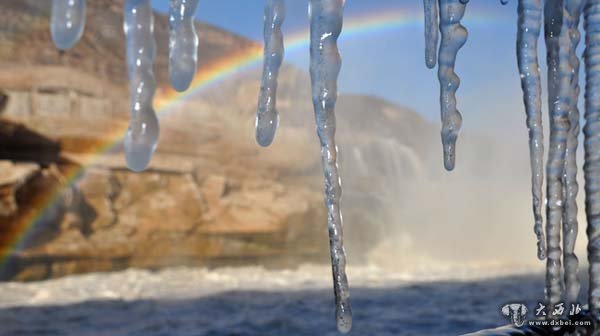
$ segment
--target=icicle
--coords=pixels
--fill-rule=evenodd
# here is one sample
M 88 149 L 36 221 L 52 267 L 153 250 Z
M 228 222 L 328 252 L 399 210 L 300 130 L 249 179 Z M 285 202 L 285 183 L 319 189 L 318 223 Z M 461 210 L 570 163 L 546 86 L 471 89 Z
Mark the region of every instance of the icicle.
M 256 140 L 259 145 L 264 146 L 269 146 L 272 142 L 279 123 L 279 114 L 276 108 L 276 102 L 277 82 L 279 71 L 284 55 L 284 45 L 281 27 L 285 17 L 285 4 L 284 0 L 267 0 L 265 5 L 264 16 L 264 63 L 261 87 L 259 96 L 256 120 Z
M 459 50 L 465 43 L 467 39 L 468 33 L 464 26 L 461 25 L 460 21 L 463 17 L 465 12 L 466 6 L 458 0 L 439 0 L 441 43 L 439 50 L 438 61 L 438 76 L 440 83 L 440 101 L 441 107 L 442 129 L 441 133 L 443 146 L 444 158 L 444 165 L 447 170 L 453 170 L 455 165 L 455 149 L 457 137 L 462 123 L 462 117 L 456 106 L 456 98 L 455 94 L 460 84 L 460 80 L 454 71 L 456 56 Z
M 437 60 L 437 48 L 439 39 L 438 24 L 438 7 L 437 0 L 424 0 L 423 3 L 424 3 L 425 33 L 425 56 L 426 66 L 431 69 L 436 66 Z
M 169 74 L 170 82 L 173 88 L 178 91 L 186 91 L 195 75 L 197 68 L 197 60 L 198 38 L 193 20 L 199 0 L 171 0 L 169 14 L 169 24 L 170 28 L 169 35 Z
M 565 166 L 566 140 L 569 130 L 568 112 L 570 107 L 572 67 L 570 61 L 570 48 L 571 42 L 568 27 L 569 16 L 564 9 L 563 0 L 546 1 L 544 11 L 544 30 L 547 53 L 548 71 L 548 98 L 550 117 L 550 133 L 549 150 L 547 166 L 547 224 L 546 228 L 547 242 L 546 296 L 550 308 L 561 301 L 562 294 L 560 233 L 563 205 L 563 184 L 562 180 Z
M 52 4 L 50 26 L 51 24 L 51 36 L 54 43 L 57 48 L 63 50 L 67 50 L 74 46 L 81 37 L 84 30 L 86 17 L 86 4 L 85 0 L 53 0 Z
M 127 0 L 124 6 L 124 31 L 126 36 L 127 58 L 129 73 L 131 101 L 130 106 L 131 119 L 128 131 L 124 142 L 128 167 L 135 171 L 140 171 L 146 168 L 155 150 L 158 138 L 159 130 L 158 120 L 153 108 L 153 100 L 156 84 L 153 72 L 153 67 L 156 49 L 153 33 L 153 12 L 149 0 Z
M 344 0 L 309 0 L 310 32 L 310 71 L 312 86 L 312 95 L 318 134 L 321 146 L 321 151 L 325 183 L 325 202 L 328 212 L 328 224 L 336 310 L 337 327 L 340 332 L 347 332 L 351 329 L 352 321 L 351 307 L 349 301 L 349 290 L 347 278 L 345 271 L 346 257 L 343 245 L 343 230 L 340 200 L 342 192 L 337 162 L 337 147 L 335 143 L 335 135 L 336 125 L 334 109 L 337 97 L 337 80 L 341 65 L 341 60 L 337 45 L 337 41 L 342 29 Z
M 543 231 L 543 219 L 542 215 L 543 201 L 542 187 L 543 181 L 543 158 L 544 152 L 541 101 L 541 83 L 537 51 L 542 17 L 542 9 L 541 0 L 519 0 L 518 7 L 517 58 L 519 69 L 526 113 L 526 120 L 529 136 L 530 161 L 532 177 L 532 192 L 534 220 L 534 229 L 537 239 L 537 255 L 540 260 L 545 259 L 546 255 L 545 237 Z
M 600 317 L 600 0 L 588 0 L 584 10 L 586 46 L 584 59 L 586 75 L 584 143 L 585 155 L 584 175 L 585 181 L 587 228 L 588 244 L 589 278 L 589 303 L 590 311 L 596 318 Z
M 569 51 L 569 61 L 571 65 L 572 75 L 570 80 L 571 88 L 570 94 L 569 119 L 570 128 L 567 139 L 565 166 L 565 170 L 563 178 L 564 187 L 563 191 L 564 195 L 563 222 L 563 248 L 564 276 L 566 299 L 568 303 L 576 303 L 578 298 L 580 287 L 578 276 L 578 259 L 574 252 L 578 229 L 577 214 L 578 210 L 576 200 L 578 191 L 576 154 L 578 145 L 579 127 L 579 119 L 580 117 L 578 108 L 579 84 L 579 68 L 580 64 L 579 59 L 576 53 L 576 49 L 580 41 L 579 24 L 583 0 L 566 0 L 565 4 L 568 20 L 568 31 L 571 43 Z

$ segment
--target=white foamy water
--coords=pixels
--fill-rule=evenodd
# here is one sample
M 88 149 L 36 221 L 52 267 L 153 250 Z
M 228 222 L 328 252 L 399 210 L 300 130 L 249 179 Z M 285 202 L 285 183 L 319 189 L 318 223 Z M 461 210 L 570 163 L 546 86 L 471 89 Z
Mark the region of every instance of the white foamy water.
M 0 335 L 75 335 L 79 336 L 126 335 L 163 336 L 240 335 L 338 335 L 333 317 L 335 311 L 330 267 L 326 265 L 303 265 L 294 270 L 271 270 L 260 267 L 222 268 L 215 269 L 179 267 L 153 271 L 131 269 L 112 273 L 96 273 L 30 283 L 0 282 Z M 414 266 L 404 265 L 403 270 L 389 271 L 390 267 L 368 266 L 348 266 L 354 317 L 353 335 L 457 335 L 508 323 L 500 313 L 500 307 L 507 302 L 523 302 L 532 306 L 543 297 L 543 265 L 517 267 L 513 265 L 437 263 L 416 258 Z
M 155 271 L 132 269 L 111 273 L 96 273 L 72 276 L 44 281 L 24 283 L 14 282 L 0 283 L 0 308 L 43 305 L 70 304 L 93 300 L 122 300 L 131 301 L 145 299 L 190 299 L 230 291 L 297 291 L 323 289 L 328 289 L 332 286 L 329 266 L 307 264 L 292 270 L 270 270 L 260 266 L 212 269 L 179 267 Z M 352 287 L 381 288 L 402 286 L 417 283 L 439 281 L 469 281 L 491 279 L 505 276 L 530 273 L 534 270 L 542 271 L 530 266 L 519 267 L 497 264 L 463 266 L 435 265 L 427 267 L 412 266 L 403 272 L 390 272 L 384 268 L 373 265 L 367 266 L 350 266 L 348 271 Z M 418 263 L 424 265 L 433 263 Z

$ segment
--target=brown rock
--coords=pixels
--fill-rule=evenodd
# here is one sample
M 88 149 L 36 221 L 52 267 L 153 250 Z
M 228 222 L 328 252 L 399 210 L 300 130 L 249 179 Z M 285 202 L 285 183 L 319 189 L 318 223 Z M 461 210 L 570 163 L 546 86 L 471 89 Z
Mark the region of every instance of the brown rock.
M 190 231 L 202 220 L 202 199 L 193 180 L 187 175 L 182 176 L 160 176 L 160 183 L 161 187 L 140 192 L 136 198 L 131 200 L 127 206 L 119 209 L 119 222 L 129 222 L 136 229 L 137 235 L 150 235 L 162 231 L 185 234 Z M 126 195 L 126 190 L 133 189 L 128 183 L 124 183 L 122 195 Z
M 38 165 L 34 163 L 15 164 L 9 161 L 0 161 L 0 217 L 8 217 L 14 215 L 18 210 L 16 194 L 20 187 L 33 177 L 34 174 L 38 173 L 40 169 Z
M 282 68 L 278 96 L 278 106 L 282 113 L 282 123 L 272 147 L 262 149 L 255 144 L 253 126 L 259 75 L 257 71 L 240 74 L 204 90 L 161 113 L 161 136 L 157 151 L 147 171 L 137 174 L 125 168 L 121 139 L 127 128 L 128 106 L 124 37 L 120 27 L 122 23 L 121 0 L 88 0 L 88 18 L 85 32 L 80 42 L 66 53 L 58 52 L 51 43 L 48 30 L 49 2 L 34 0 L 0 1 L 0 161 L 0 192 L 0 249 L 11 256 L 0 278 L 30 280 L 94 271 L 108 271 L 131 267 L 155 268 L 176 265 L 212 266 L 257 263 L 288 266 L 300 260 L 327 261 L 327 226 L 322 197 L 322 176 L 307 73 L 287 65 Z M 415 114 L 374 98 L 341 96 L 338 104 L 339 136 L 343 157 L 351 167 L 377 161 L 346 154 L 345 146 L 361 153 L 394 150 L 401 147 L 418 163 L 423 149 L 417 135 L 429 131 L 428 125 Z M 200 32 L 201 70 L 226 56 L 257 50 L 258 44 L 209 25 L 197 24 Z M 343 176 L 349 186 L 359 191 L 372 189 L 384 181 L 371 179 L 369 170 L 385 171 L 394 160 L 374 163 L 366 169 Z M 167 92 L 167 48 L 159 47 L 155 69 L 159 85 L 158 97 Z M 158 46 L 167 46 L 168 25 L 165 15 L 156 15 L 156 35 Z M 345 196 L 351 210 L 362 215 L 372 210 L 371 204 Z M 8 250 L 29 231 L 19 251 Z M 359 216 L 354 216 L 363 227 L 371 224 Z M 370 242 L 370 236 L 356 239 Z

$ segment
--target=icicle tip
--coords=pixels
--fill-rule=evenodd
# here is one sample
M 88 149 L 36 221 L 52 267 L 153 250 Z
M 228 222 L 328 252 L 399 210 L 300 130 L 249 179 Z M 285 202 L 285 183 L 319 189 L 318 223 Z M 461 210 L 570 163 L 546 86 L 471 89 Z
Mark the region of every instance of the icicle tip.
M 149 111 L 141 117 L 145 120 L 141 122 L 133 122 L 130 126 L 125 137 L 124 144 L 126 156 L 126 161 L 128 168 L 135 172 L 140 172 L 146 169 L 150 162 L 157 146 L 159 135 L 159 123 L 153 111 Z
M 456 158 L 455 149 L 455 144 L 453 143 L 451 144 L 445 144 L 443 147 L 444 151 L 443 156 L 444 164 L 444 168 L 449 172 L 454 170 L 455 166 L 455 156 Z
M 257 144 L 263 147 L 267 147 L 270 146 L 274 139 L 276 132 L 278 128 L 280 118 L 278 113 L 275 109 L 271 115 L 266 115 L 263 113 L 258 113 L 256 119 L 255 128 L 256 126 L 256 136 L 255 134 Z
M 337 313 L 337 328 L 340 333 L 346 334 L 350 332 L 352 328 L 352 315 L 345 312 L 346 311 L 342 311 Z

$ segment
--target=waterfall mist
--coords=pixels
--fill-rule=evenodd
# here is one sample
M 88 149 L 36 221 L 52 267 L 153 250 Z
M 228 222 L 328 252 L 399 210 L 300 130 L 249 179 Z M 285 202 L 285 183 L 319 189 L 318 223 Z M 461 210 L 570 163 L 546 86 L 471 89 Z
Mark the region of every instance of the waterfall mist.
M 380 190 L 366 197 L 381 207 L 375 213 L 379 213 L 369 229 L 347 217 L 348 252 L 351 260 L 361 259 L 364 237 L 375 237 L 364 261 L 402 271 L 432 268 L 476 267 L 480 266 L 503 267 L 509 272 L 518 270 L 525 266 L 536 265 L 535 271 L 542 271 L 543 263 L 538 261 L 535 249 L 531 249 L 536 239 L 530 224 L 532 219 L 529 191 L 530 172 L 528 164 L 527 137 L 526 128 L 497 129 L 487 134 L 466 132 L 460 143 L 462 155 L 461 168 L 450 174 L 439 169 L 441 152 L 434 141 L 430 141 L 423 156 L 397 138 L 379 142 L 368 156 L 356 148 L 342 148 L 342 172 L 347 190 L 343 202 L 344 210 L 353 208 L 366 201 L 353 196 L 357 189 L 354 181 L 362 176 L 375 182 L 379 179 L 386 181 L 376 187 Z M 581 253 L 585 250 L 585 238 L 579 237 L 577 251 Z M 511 140 L 502 139 L 501 134 L 512 134 Z M 435 132 L 435 124 L 431 124 L 431 133 Z M 341 109 L 340 118 L 345 114 Z

